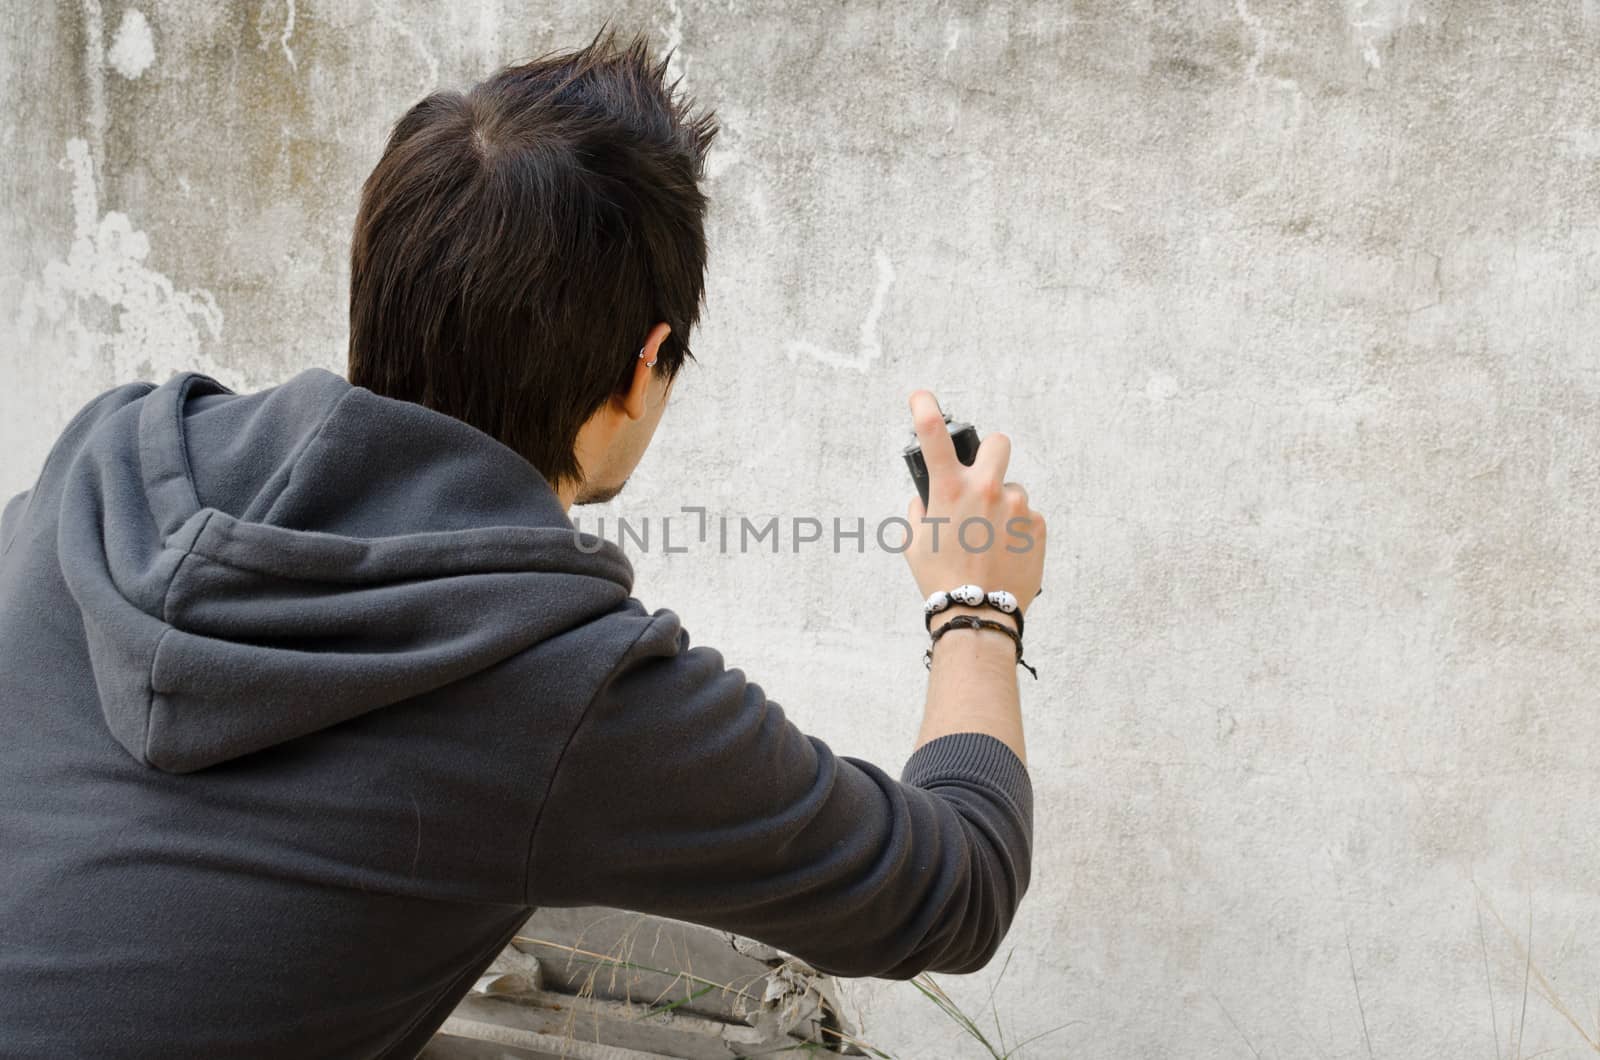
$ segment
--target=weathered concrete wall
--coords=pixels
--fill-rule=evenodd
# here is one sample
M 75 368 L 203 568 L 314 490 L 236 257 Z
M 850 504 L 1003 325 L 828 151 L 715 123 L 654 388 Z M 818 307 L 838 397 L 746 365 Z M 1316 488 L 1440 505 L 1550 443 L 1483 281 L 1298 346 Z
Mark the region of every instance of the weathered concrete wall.
M 605 15 L 681 46 L 676 67 L 726 124 L 709 182 L 716 201 L 708 318 L 658 445 L 612 514 L 659 515 L 696 503 L 716 514 L 883 518 L 903 511 L 903 395 L 928 384 L 957 412 L 1014 436 L 1016 473 L 1051 517 L 1054 558 L 1028 630 L 1042 679 L 1025 690 L 1038 810 L 1038 861 L 997 1005 L 1009 1038 L 1080 1020 L 1025 1055 L 1112 1057 L 1486 1057 L 1582 1047 L 1584 1037 L 1541 995 L 1544 980 L 1593 1039 L 1600 986 L 1600 650 L 1600 346 L 1600 5 L 1591 0 L 1253 0 L 646 5 L 272 1 L 184 3 L 8 4 L 1 14 L 0 489 L 25 488 L 68 414 L 108 384 L 199 367 L 241 390 L 342 361 L 347 240 L 359 188 L 393 119 L 425 90 L 469 82 L 503 61 L 585 41 Z M 640 555 L 640 596 L 670 607 L 836 749 L 899 767 L 915 729 L 922 678 L 916 596 L 895 555 L 788 551 L 780 555 Z M 907 984 L 856 988 L 868 1037 L 905 1057 L 975 1056 Z M 981 1009 L 1000 965 L 950 989 Z

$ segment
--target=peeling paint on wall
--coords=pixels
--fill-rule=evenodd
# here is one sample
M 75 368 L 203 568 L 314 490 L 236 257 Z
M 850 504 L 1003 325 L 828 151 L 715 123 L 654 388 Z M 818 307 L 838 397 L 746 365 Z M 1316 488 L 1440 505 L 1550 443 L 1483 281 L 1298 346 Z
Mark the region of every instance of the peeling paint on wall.
M 104 26 L 103 14 L 99 0 L 82 0 L 84 48 L 83 60 L 83 74 L 86 86 L 86 119 L 97 146 L 102 142 L 106 125 Z
M 127 79 L 136 80 L 151 66 L 155 59 L 154 41 L 150 26 L 144 15 L 137 9 L 130 8 L 125 11 L 111 48 L 106 58 L 116 71 Z
M 831 367 L 866 372 L 882 355 L 883 351 L 878 329 L 879 320 L 889 291 L 895 280 L 895 271 L 889 257 L 881 248 L 873 253 L 877 274 L 877 283 L 859 330 L 859 346 L 854 354 L 841 353 L 805 340 L 792 340 L 785 346 L 792 361 L 801 354 Z
M 1397 31 L 1411 21 L 1411 0 L 1346 0 L 1349 24 L 1363 59 L 1370 68 L 1377 70 L 1383 66 L 1381 51 Z M 1417 22 L 1425 21 L 1425 15 L 1418 15 Z
M 274 45 L 278 48 L 292 71 L 298 73 L 298 59 L 290 43 L 294 35 L 297 15 L 296 0 L 270 0 L 262 7 L 258 20 L 258 25 L 265 26 L 276 18 L 282 18 L 275 31 L 265 29 L 261 31 L 262 39 L 259 48 L 263 51 Z
M 179 290 L 170 278 L 146 265 L 151 250 L 148 234 L 134 227 L 128 215 L 117 210 L 101 214 L 91 152 L 86 140 L 69 140 L 62 167 L 70 174 L 74 224 L 73 240 L 66 256 L 48 262 L 39 279 L 24 285 L 18 317 L 18 333 L 27 337 L 44 323 L 71 337 L 72 371 L 101 371 L 108 367 L 112 377 L 125 380 L 149 378 L 156 373 L 190 369 L 220 373 L 221 368 L 207 353 L 207 341 L 221 338 L 225 318 L 214 295 L 206 289 Z

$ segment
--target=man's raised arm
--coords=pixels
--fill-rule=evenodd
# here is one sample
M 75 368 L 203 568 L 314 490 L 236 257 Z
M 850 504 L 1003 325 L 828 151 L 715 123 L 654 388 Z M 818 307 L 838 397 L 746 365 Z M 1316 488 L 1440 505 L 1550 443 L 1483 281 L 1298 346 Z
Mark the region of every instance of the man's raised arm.
M 834 975 L 908 978 L 926 970 L 965 973 L 981 969 L 998 949 L 1030 880 L 1033 793 L 1024 760 L 1013 640 L 991 629 L 954 629 L 936 643 L 922 733 L 898 780 L 869 762 L 839 755 L 789 722 L 782 709 L 711 649 L 694 647 L 669 611 L 649 615 L 636 606 L 605 621 L 628 624 L 632 645 L 574 728 L 546 798 L 530 844 L 527 901 L 537 905 L 607 905 L 683 919 L 733 931 L 775 945 Z M 989 552 L 951 551 L 952 534 L 936 549 L 918 533 L 906 555 L 925 591 L 975 583 L 1032 600 L 1042 568 L 1043 524 L 1017 487 L 1002 484 L 1009 447 L 1003 435 L 986 439 L 972 468 L 959 465 L 931 396 L 919 391 L 912 404 L 930 471 L 930 516 L 990 519 L 999 527 L 1022 513 L 1037 551 L 1006 551 L 1002 532 Z M 934 629 L 953 614 L 981 612 L 960 606 L 934 616 Z M 1010 618 L 986 608 L 990 620 Z

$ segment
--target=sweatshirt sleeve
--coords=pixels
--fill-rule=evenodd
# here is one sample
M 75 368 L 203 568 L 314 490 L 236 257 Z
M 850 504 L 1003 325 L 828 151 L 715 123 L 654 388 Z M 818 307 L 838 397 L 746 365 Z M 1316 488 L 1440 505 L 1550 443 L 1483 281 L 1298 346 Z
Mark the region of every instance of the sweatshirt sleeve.
M 527 900 L 535 906 L 604 905 L 677 918 L 743 934 L 790 952 L 830 975 L 906 979 L 925 971 L 965 973 L 981 969 L 997 951 L 1030 880 L 1032 790 L 1025 766 L 1004 743 L 986 734 L 962 733 L 935 739 L 911 754 L 898 781 L 870 762 L 835 754 L 825 742 L 804 734 L 752 683 L 709 648 L 691 648 L 674 614 L 630 617 L 644 627 L 574 728 L 533 830 Z

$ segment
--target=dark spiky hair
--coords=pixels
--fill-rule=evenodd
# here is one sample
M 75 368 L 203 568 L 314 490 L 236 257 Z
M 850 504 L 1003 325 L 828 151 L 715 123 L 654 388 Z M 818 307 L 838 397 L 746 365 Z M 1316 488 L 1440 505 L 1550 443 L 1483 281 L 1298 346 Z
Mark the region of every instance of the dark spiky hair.
M 504 68 L 469 91 L 436 92 L 400 118 L 364 188 L 353 239 L 348 372 L 351 382 L 390 397 L 416 402 L 463 420 L 523 455 L 553 483 L 582 481 L 573 446 L 580 426 L 631 378 L 636 353 L 654 323 L 667 321 L 672 333 L 660 348 L 657 368 L 671 378 L 691 355 L 686 341 L 699 316 L 704 291 L 706 198 L 699 188 L 706 152 L 718 129 L 713 113 L 695 113 L 641 34 L 622 44 L 608 27 L 583 48 Z

